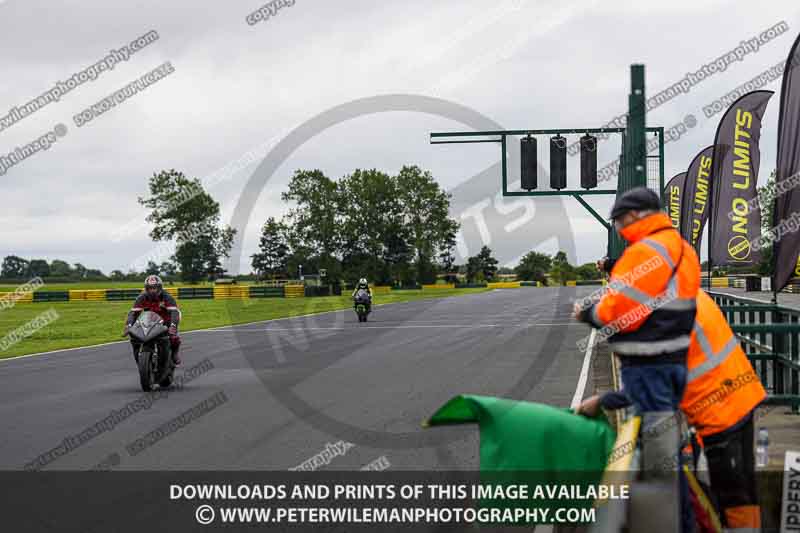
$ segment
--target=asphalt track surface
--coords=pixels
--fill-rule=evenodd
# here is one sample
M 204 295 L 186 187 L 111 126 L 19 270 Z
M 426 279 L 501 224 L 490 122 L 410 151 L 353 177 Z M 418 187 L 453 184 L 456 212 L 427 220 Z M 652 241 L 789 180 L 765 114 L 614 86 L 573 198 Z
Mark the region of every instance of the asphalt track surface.
M 585 355 L 576 344 L 590 329 L 569 319 L 573 299 L 591 293 L 590 288 L 523 288 L 374 307 L 368 323 L 360 324 L 351 310 L 183 334 L 183 364 L 176 376 L 207 359 L 212 366 L 178 389 L 151 400 L 148 408 L 141 408 L 143 398 L 129 344 L 120 343 L 0 361 L 0 470 L 20 470 L 35 459 L 136 401 L 140 407 L 68 452 L 49 456 L 42 470 L 87 470 L 104 461 L 114 470 L 285 470 L 298 465 L 342 441 L 354 445 L 332 455 L 318 470 L 356 470 L 375 460 L 392 469 L 436 470 L 473 469 L 478 467 L 478 434 L 473 425 L 423 429 L 420 423 L 451 397 L 461 393 L 481 394 L 570 406 Z M 194 415 L 171 427 L 178 429 L 132 452 L 131 444 L 195 407 Z

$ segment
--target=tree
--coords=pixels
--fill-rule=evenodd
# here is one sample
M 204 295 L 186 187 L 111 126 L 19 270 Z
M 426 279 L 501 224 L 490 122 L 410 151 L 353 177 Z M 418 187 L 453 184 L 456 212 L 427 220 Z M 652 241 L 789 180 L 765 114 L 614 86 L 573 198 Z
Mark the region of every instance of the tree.
M 454 267 L 456 242 L 456 230 L 451 230 L 446 233 L 440 246 L 438 259 L 441 270 L 445 273 L 452 271 Z
M 413 251 L 406 238 L 404 238 L 404 233 L 399 227 L 385 235 L 382 259 L 386 266 L 387 278 L 390 280 L 399 280 L 405 284 L 411 284 L 418 279 L 426 283 L 430 283 L 436 280 L 436 272 L 435 265 L 429 262 L 416 270 L 416 273 L 411 271 L 410 264 L 413 258 Z
M 287 229 L 283 223 L 276 221 L 274 217 L 269 217 L 262 227 L 259 243 L 259 252 L 251 256 L 251 264 L 256 273 L 262 278 L 270 277 L 274 279 L 288 276 L 287 265 L 289 250 L 286 237 Z
M 86 277 L 89 278 L 104 278 L 106 277 L 101 270 L 97 269 L 88 269 L 86 273 Z
M 46 277 L 50 276 L 50 267 L 47 261 L 42 259 L 36 259 L 30 261 L 29 268 L 29 275 L 33 277 Z
M 154 241 L 176 240 L 175 262 L 181 267 L 181 278 L 194 283 L 207 276 L 212 278 L 223 274 L 222 259 L 229 257 L 236 231 L 230 227 L 220 228 L 220 205 L 203 188 L 199 180 L 186 178 L 183 174 L 173 169 L 155 174 L 149 179 L 149 198 L 139 198 L 139 203 L 152 210 L 145 220 L 155 225 L 149 234 Z
M 531 251 L 522 258 L 519 264 L 514 270 L 519 280 L 528 281 L 538 281 L 547 286 L 547 274 L 550 270 L 552 266 L 552 258 L 547 254 Z
M 162 262 L 158 269 L 163 273 L 164 276 L 170 277 L 175 276 L 177 272 L 177 268 L 175 264 L 171 261 L 169 260 Z
M 179 267 L 182 279 L 190 283 L 196 283 L 202 280 L 205 276 L 207 272 L 205 259 L 209 248 L 207 240 L 199 240 L 188 242 L 183 242 L 177 245 L 175 253 L 172 257 L 173 260 Z
M 430 275 L 430 266 L 437 251 L 446 253 L 450 251 L 455 243 L 455 234 L 459 226 L 457 222 L 449 217 L 450 201 L 450 194 L 442 190 L 429 171 L 424 171 L 416 166 L 404 166 L 400 171 L 395 181 L 403 219 L 403 227 L 407 228 L 417 267 L 419 279 L 425 282 L 431 282 Z
M 467 259 L 466 268 L 466 277 L 468 283 L 480 283 L 485 281 L 482 270 L 480 267 L 480 261 L 477 256 L 472 256 Z
M 553 258 L 550 274 L 559 284 L 566 285 L 566 282 L 576 279 L 575 267 L 569 264 L 566 254 L 562 251 L 559 251 Z
M 356 169 L 352 174 L 344 176 L 339 183 L 339 210 L 342 222 L 340 226 L 343 244 L 349 258 L 359 258 L 357 263 L 350 262 L 345 266 L 350 278 L 356 278 L 364 276 L 378 284 L 390 283 L 392 276 L 392 270 L 398 266 L 387 261 L 403 261 L 407 255 L 408 243 L 408 230 L 402 219 L 401 207 L 397 199 L 398 192 L 395 180 L 386 173 L 376 170 L 364 170 Z M 356 265 L 360 268 L 362 272 L 353 272 Z
M 295 207 L 288 213 L 291 224 L 305 243 L 317 246 L 324 252 L 333 255 L 337 250 L 338 239 L 337 224 L 337 206 L 339 198 L 336 182 L 330 179 L 319 170 L 297 170 L 291 179 L 287 191 L 282 194 L 282 199 L 287 202 L 295 202 Z
M 492 280 L 496 276 L 498 260 L 493 257 L 490 249 L 484 245 L 479 252 L 477 256 L 479 260 L 484 279 L 488 281 Z
M 319 170 L 297 170 L 290 180 L 288 191 L 282 194 L 282 199 L 287 202 L 293 202 L 294 206 L 287 215 L 286 221 L 291 230 L 287 236 L 293 257 L 292 266 L 296 269 L 297 264 L 310 265 L 313 260 L 316 268 L 325 268 L 334 279 L 339 269 L 336 257 L 341 249 L 341 220 L 339 214 L 340 198 L 337 183 L 326 176 Z M 305 272 L 312 272 L 304 268 Z
M 761 232 L 762 236 L 768 235 L 773 226 L 773 218 L 775 194 L 775 185 L 776 171 L 773 170 L 766 184 L 757 188 L 757 196 L 759 200 L 761 219 Z M 757 272 L 762 276 L 772 276 L 773 272 L 773 243 L 770 242 L 761 248 L 761 258 Z
M 406 166 L 395 177 L 374 169 L 367 170 L 357 169 L 337 182 L 330 179 L 319 170 L 299 170 L 295 172 L 282 199 L 294 204 L 283 221 L 286 227 L 287 267 L 292 276 L 301 263 L 306 274 L 324 268 L 330 281 L 366 277 L 375 283 L 391 283 L 399 280 L 404 283 L 434 282 L 440 265 L 449 270 L 454 259 L 453 251 L 458 224 L 448 217 L 450 196 L 441 189 L 429 172 Z M 260 263 L 262 257 L 257 254 L 253 259 Z
M 86 277 L 87 269 L 85 266 L 79 263 L 75 263 L 73 269 L 74 274 L 79 278 L 81 278 L 81 279 Z
M 219 215 L 219 204 L 204 191 L 199 180 L 186 178 L 182 173 L 173 169 L 155 174 L 149 179 L 149 198 L 139 197 L 138 202 L 151 210 L 150 214 L 146 217 L 146 221 L 155 225 L 149 234 L 154 241 L 162 241 L 174 239 L 189 240 L 185 237 L 197 235 L 198 224 L 205 223 Z
M 575 273 L 578 280 L 597 280 L 601 278 L 601 273 L 597 268 L 595 263 L 586 263 L 575 268 Z
M 10 255 L 5 257 L 0 268 L 0 276 L 7 278 L 22 278 L 27 276 L 29 271 L 29 261 L 14 255 Z
M 67 262 L 61 260 L 55 259 L 50 264 L 50 275 L 54 277 L 68 277 L 72 274 L 72 270 Z
M 491 251 L 487 246 L 483 246 L 477 255 L 467 259 L 467 280 L 472 283 L 477 282 L 490 281 L 495 277 L 498 261 L 492 255 Z
M 120 270 L 112 270 L 110 274 L 110 278 L 115 281 L 121 281 L 125 279 L 125 274 Z
M 387 174 L 374 169 L 370 170 L 356 169 L 353 173 L 345 176 L 339 182 L 339 209 L 344 276 L 349 279 L 367 278 L 378 284 L 390 283 L 398 272 L 403 272 L 412 254 L 408 239 L 408 229 L 403 223 L 401 208 L 397 198 L 398 193 L 396 180 Z
M 233 244 L 236 232 L 234 228 L 226 227 L 221 229 L 217 227 L 212 227 L 209 231 L 205 260 L 206 264 L 206 272 L 210 279 L 214 279 L 225 275 L 226 271 L 222 263 L 222 259 L 229 257 Z
M 154 262 L 155 261 L 150 260 L 147 264 L 145 271 L 146 276 L 147 275 L 159 275 L 161 271 L 159 265 Z

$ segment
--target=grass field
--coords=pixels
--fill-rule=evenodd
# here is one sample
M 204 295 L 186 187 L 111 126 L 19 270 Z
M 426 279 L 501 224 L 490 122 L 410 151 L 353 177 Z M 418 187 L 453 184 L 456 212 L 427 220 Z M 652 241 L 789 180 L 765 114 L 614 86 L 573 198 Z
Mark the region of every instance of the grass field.
M 45 302 L 33 304 L 18 304 L 13 308 L 0 311 L 0 341 L 11 331 L 22 326 L 50 309 L 54 309 L 59 315 L 58 319 L 21 341 L 0 352 L 0 359 L 46 351 L 83 346 L 120 340 L 125 318 L 132 302 Z M 325 311 L 351 308 L 352 302 L 349 296 L 333 296 L 295 299 L 273 298 L 234 300 L 179 300 L 183 318 L 180 329 L 183 333 L 192 330 L 295 316 Z M 483 292 L 489 289 L 443 289 L 434 291 L 403 291 L 375 295 L 374 304 L 382 304 L 445 297 Z

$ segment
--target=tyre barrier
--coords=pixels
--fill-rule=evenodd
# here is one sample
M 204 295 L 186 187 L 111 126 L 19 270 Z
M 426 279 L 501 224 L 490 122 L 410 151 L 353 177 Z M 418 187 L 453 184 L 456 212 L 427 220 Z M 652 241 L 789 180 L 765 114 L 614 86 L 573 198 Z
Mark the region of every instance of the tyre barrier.
M 488 288 L 493 289 L 499 289 L 520 288 L 522 283 L 518 281 L 516 282 L 492 282 L 487 284 Z
M 210 287 L 195 288 L 193 287 L 178 287 L 178 299 L 208 299 L 214 297 L 214 289 Z
M 68 291 L 70 301 L 76 300 L 95 301 L 106 301 L 106 289 L 93 289 L 91 290 L 72 290 Z
M 69 295 L 69 291 L 37 291 L 33 293 L 33 302 L 62 302 L 70 300 Z
M 305 286 L 305 297 L 313 297 L 330 296 L 331 294 L 330 286 Z
M 391 286 L 374 286 L 376 287 L 372 287 L 373 294 L 388 294 L 391 292 L 392 288 Z
M 231 285 L 222 285 L 213 287 L 213 299 L 240 299 L 249 297 L 249 287 L 245 286 Z
M 288 284 L 284 286 L 284 298 L 294 298 L 305 297 L 305 285 L 288 285 Z
M 400 286 L 395 286 L 391 287 L 391 290 L 396 291 L 420 290 L 422 290 L 422 286 L 420 285 L 402 285 Z
M 255 286 L 250 286 L 250 290 L 249 294 L 251 298 L 284 297 L 284 291 L 283 287 Z
M 142 291 L 138 289 L 106 289 L 106 299 L 110 301 L 122 301 L 135 300 Z M 179 294 L 180 296 L 180 289 Z
M 280 286 L 270 285 L 222 285 L 199 287 L 167 287 L 163 289 L 177 300 L 212 299 L 283 298 L 341 296 L 343 291 L 341 285 L 309 286 L 295 283 Z M 87 301 L 132 302 L 142 293 L 141 289 L 127 288 L 125 289 L 79 289 L 54 291 L 50 290 L 40 290 L 18 294 L 12 291 L 0 292 L 0 298 L 6 297 L 20 303 Z M 398 287 L 384 286 L 376 286 L 372 288 L 374 294 L 390 294 L 394 291 L 403 290 L 434 290 L 464 288 L 484 288 L 488 286 L 517 287 L 533 282 L 503 282 L 496 284 L 477 283 L 473 284 L 436 284 Z M 348 288 L 346 295 L 351 294 Z

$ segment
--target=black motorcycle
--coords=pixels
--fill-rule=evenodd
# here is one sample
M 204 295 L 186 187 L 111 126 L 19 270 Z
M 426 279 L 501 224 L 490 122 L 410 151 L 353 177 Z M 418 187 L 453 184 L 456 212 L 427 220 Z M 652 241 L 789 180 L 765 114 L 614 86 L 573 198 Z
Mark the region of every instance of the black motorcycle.
M 141 345 L 137 357 L 140 381 L 142 389 L 147 392 L 151 391 L 157 383 L 160 387 L 168 387 L 172 384 L 175 365 L 172 355 L 168 334 L 168 328 L 160 316 L 152 311 L 143 311 L 135 322 L 130 328 L 128 333 L 133 341 Z
M 355 310 L 358 316 L 359 322 L 367 322 L 367 315 L 369 314 L 371 305 L 371 298 L 368 291 L 364 289 L 359 289 L 354 298 Z

